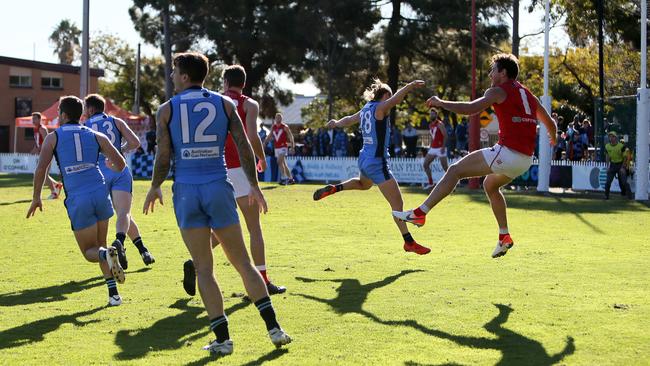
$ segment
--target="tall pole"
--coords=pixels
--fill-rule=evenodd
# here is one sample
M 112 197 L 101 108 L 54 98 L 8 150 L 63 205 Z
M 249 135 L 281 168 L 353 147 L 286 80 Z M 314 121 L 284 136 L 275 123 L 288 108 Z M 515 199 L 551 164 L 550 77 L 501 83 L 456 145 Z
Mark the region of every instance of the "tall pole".
M 549 192 L 549 185 L 551 166 L 552 150 L 548 138 L 548 131 L 544 124 L 540 124 L 539 133 L 538 137 L 539 141 L 538 180 L 537 192 Z M 544 75 L 543 84 L 544 94 L 542 97 L 542 105 L 550 114 L 551 110 L 551 97 L 549 94 L 549 43 L 550 21 L 550 0 L 545 0 L 545 9 L 544 54 Z
M 597 9 L 598 17 L 598 40 L 599 62 L 599 96 L 596 102 L 595 108 L 596 108 L 595 114 L 596 114 L 594 121 L 595 141 L 595 147 L 597 150 L 599 146 L 602 146 L 601 150 L 600 157 L 604 157 L 604 144 L 602 140 L 604 133 L 604 121 L 603 117 L 604 107 L 604 39 L 603 31 L 604 13 L 604 0 L 598 0 L 598 5 Z M 599 130 L 603 130 L 603 134 L 599 134 Z
M 140 114 L 140 67 L 141 49 L 141 45 L 139 42 L 137 49 L 136 65 L 135 76 L 135 91 L 133 109 L 134 114 Z
M 80 79 L 80 97 L 83 98 L 88 94 L 89 90 L 89 0 L 83 0 L 83 20 L 82 43 L 82 61 Z
M 477 63 L 476 46 L 476 0 L 471 0 L 471 20 L 472 42 L 472 52 L 471 69 L 472 73 L 471 92 L 471 98 L 472 100 L 476 99 L 476 67 Z M 480 147 L 479 137 L 480 133 L 480 125 L 479 114 L 470 116 L 469 141 L 469 145 L 470 151 L 477 151 Z M 478 178 L 472 178 L 469 182 L 469 188 L 478 190 L 480 183 Z
M 166 99 L 170 99 L 173 95 L 173 87 L 171 77 L 172 68 L 170 31 L 169 18 L 169 3 L 167 2 L 164 6 L 162 13 L 163 18 L 164 46 L 165 70 L 165 89 Z
M 637 132 L 636 161 L 635 166 L 636 170 L 635 179 L 635 184 L 636 188 L 635 195 L 635 200 L 648 200 L 649 158 L 649 135 L 650 131 L 648 110 L 650 95 L 647 85 L 647 0 L 641 0 L 641 66 L 640 85 L 637 96 Z

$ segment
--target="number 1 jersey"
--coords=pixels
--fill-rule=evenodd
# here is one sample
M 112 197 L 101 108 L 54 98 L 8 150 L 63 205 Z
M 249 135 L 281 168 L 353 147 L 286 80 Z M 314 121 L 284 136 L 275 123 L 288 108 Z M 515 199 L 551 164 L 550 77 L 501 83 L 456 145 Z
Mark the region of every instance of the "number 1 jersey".
M 98 159 L 100 150 L 95 131 L 77 123 L 66 123 L 55 130 L 57 139 L 54 151 L 54 155 L 61 172 L 66 196 L 82 193 L 91 192 L 104 185 L 104 178 L 98 167 Z

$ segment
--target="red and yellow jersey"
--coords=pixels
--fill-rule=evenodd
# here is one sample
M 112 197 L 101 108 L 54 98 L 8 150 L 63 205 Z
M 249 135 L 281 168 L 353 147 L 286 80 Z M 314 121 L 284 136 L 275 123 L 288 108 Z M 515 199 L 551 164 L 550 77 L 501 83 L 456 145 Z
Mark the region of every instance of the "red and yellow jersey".
M 287 134 L 285 130 L 289 126 L 281 122 L 281 124 L 273 123 L 271 132 L 273 136 L 274 142 L 274 148 L 278 149 L 279 148 L 288 147 L 287 140 Z
M 236 168 L 241 166 L 237 149 L 233 139 L 230 133 L 228 133 L 224 149 L 226 165 L 228 169 Z M 246 113 L 244 109 L 244 103 L 249 97 L 237 92 L 229 90 L 223 94 L 227 96 L 233 100 L 237 109 L 237 112 L 243 124 L 244 130 L 246 132 Z
M 493 105 L 499 124 L 499 144 L 524 154 L 531 156 L 534 154 L 537 126 L 536 111 L 537 113 L 537 99 L 527 88 L 515 80 L 510 80 L 498 86 L 507 93 L 506 99 L 501 103 Z
M 445 127 L 442 122 L 438 119 L 437 119 L 429 124 L 429 130 L 431 137 L 431 141 L 430 148 L 439 148 L 444 147 L 443 142 L 444 144 L 444 138 L 443 131 Z

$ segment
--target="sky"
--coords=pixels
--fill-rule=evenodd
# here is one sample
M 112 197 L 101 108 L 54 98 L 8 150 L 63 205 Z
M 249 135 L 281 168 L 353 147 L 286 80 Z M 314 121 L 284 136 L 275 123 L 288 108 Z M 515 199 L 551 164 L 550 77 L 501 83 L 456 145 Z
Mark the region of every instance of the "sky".
M 80 29 L 82 25 L 83 0 L 27 0 L 11 1 L 3 0 L 0 15 L 0 56 L 4 56 L 49 62 L 58 62 L 54 49 L 48 38 L 60 20 L 67 18 L 72 20 Z M 143 42 L 134 28 L 128 12 L 133 0 L 90 0 L 90 34 L 98 31 L 115 34 L 122 38 L 136 49 L 138 43 L 142 43 L 142 54 L 149 56 L 160 54 L 158 49 Z M 543 29 L 543 12 L 539 11 L 529 14 L 524 10 L 530 0 L 522 0 L 521 7 L 520 34 L 534 33 Z M 282 87 L 290 89 L 296 94 L 313 95 L 318 93 L 318 89 L 310 81 L 300 84 L 295 84 L 282 75 L 280 81 Z M 543 34 L 525 39 L 521 46 L 528 47 L 529 53 L 542 54 L 544 45 Z M 568 45 L 568 36 L 560 27 L 551 31 L 550 44 L 562 47 Z

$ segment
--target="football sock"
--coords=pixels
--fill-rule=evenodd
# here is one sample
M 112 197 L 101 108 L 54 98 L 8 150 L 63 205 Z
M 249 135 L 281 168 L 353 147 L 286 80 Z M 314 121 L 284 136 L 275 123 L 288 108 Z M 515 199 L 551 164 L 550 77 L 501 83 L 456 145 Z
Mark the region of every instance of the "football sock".
M 343 190 L 343 184 L 339 183 L 341 184 L 337 184 L 335 185 L 336 191 L 337 192 L 339 192 Z
M 126 238 L 126 234 L 122 232 L 118 232 L 117 234 L 116 232 L 116 239 L 120 241 L 123 245 Z
M 107 249 L 103 247 L 100 247 L 98 253 L 98 254 L 100 261 L 102 261 L 106 262 L 107 260 Z
M 508 228 L 507 227 L 505 228 L 500 228 L 499 231 L 499 241 L 502 241 L 505 237 L 505 236 L 509 234 Z
M 266 284 L 267 284 L 271 281 L 268 280 L 266 266 L 264 265 L 259 265 L 261 266 L 256 266 L 256 268 L 262 277 L 265 283 Z
M 228 321 L 227 316 L 223 315 L 221 316 L 210 320 L 210 328 L 214 333 L 216 337 L 216 342 L 221 343 L 231 338 L 229 336 L 228 325 Z
M 105 278 L 106 284 L 108 288 L 109 296 L 110 297 L 117 295 L 118 295 L 117 285 L 115 279 L 111 277 L 112 278 Z
M 406 243 L 411 243 L 415 241 L 410 233 L 411 232 L 408 232 L 402 235 Z
M 135 245 L 139 252 L 141 254 L 148 251 L 148 250 L 144 245 L 142 241 L 141 237 L 138 237 L 132 240 L 134 245 Z
M 261 316 L 265 322 L 267 330 L 269 331 L 274 328 L 280 328 L 280 327 L 276 319 L 276 315 L 271 302 L 270 298 L 267 296 L 255 302 L 255 305 L 259 311 Z
M 430 209 L 425 205 L 424 204 L 419 207 L 413 210 L 413 213 L 417 216 L 426 216 Z

